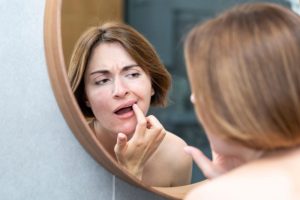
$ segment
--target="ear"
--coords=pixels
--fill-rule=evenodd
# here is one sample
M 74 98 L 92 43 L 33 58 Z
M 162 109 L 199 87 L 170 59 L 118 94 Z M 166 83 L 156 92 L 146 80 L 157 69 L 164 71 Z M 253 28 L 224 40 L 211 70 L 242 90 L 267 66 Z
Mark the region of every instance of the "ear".
M 194 104 L 195 104 L 195 97 L 193 93 L 192 93 L 190 97 L 190 101 Z
M 151 95 L 152 97 L 155 93 L 154 89 L 152 87 L 151 89 Z
M 86 100 L 85 103 L 87 107 L 91 107 L 91 106 L 88 100 Z
M 84 92 L 84 97 L 85 105 L 90 108 L 91 106 L 87 96 L 86 92 Z

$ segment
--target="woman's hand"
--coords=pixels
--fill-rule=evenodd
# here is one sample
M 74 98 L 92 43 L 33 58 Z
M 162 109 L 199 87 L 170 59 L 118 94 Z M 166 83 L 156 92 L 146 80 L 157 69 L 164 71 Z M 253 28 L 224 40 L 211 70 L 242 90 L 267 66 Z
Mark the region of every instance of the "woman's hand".
M 196 148 L 194 147 L 188 146 L 184 148 L 187 153 L 190 154 L 195 162 L 202 171 L 205 177 L 210 179 L 213 178 L 217 177 L 239 166 L 245 162 L 240 157 L 236 156 L 230 156 L 222 154 L 215 152 L 213 148 L 212 151 L 212 157 L 213 159 L 211 160 L 204 155 L 203 152 Z
M 117 142 L 114 148 L 115 154 L 117 159 L 119 163 L 123 166 L 138 179 L 142 179 L 143 170 L 146 163 L 158 148 L 164 137 L 166 132 L 160 122 L 153 116 L 145 117 L 143 113 L 138 106 L 134 103 L 133 109 L 137 119 L 137 124 L 135 132 L 132 138 L 128 142 L 126 134 L 119 133 L 117 138 Z

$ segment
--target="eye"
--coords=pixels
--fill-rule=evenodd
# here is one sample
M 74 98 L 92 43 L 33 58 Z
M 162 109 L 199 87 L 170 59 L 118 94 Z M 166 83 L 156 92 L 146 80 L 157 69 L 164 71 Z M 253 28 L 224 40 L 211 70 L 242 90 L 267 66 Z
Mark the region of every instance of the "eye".
M 126 77 L 131 78 L 136 78 L 140 76 L 141 74 L 138 72 L 134 72 L 127 74 Z
M 95 85 L 104 85 L 110 82 L 110 79 L 106 78 L 103 79 L 95 81 Z

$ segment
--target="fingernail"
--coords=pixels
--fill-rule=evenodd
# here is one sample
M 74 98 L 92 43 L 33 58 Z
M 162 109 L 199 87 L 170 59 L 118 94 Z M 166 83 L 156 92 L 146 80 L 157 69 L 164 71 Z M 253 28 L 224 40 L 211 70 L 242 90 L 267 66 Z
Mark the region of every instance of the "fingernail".
M 122 133 L 118 133 L 118 137 L 121 139 L 124 139 L 124 135 Z

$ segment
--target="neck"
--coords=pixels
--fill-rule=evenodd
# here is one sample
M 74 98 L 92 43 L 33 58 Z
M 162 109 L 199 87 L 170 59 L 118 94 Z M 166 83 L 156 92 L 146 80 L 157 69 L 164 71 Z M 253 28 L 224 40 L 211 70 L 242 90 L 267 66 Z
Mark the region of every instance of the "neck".
M 115 135 L 107 130 L 105 130 L 101 127 L 96 119 L 94 119 L 90 124 L 90 125 L 94 132 L 96 136 L 96 137 L 101 144 L 114 159 L 116 159 L 114 151 L 114 147 L 117 141 L 117 138 L 112 135 Z

